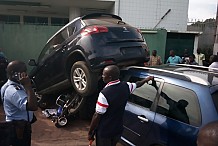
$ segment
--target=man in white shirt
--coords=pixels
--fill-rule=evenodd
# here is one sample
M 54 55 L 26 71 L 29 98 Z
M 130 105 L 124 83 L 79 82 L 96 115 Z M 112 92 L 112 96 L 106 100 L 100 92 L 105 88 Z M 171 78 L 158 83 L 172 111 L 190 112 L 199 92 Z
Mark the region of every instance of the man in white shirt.
M 213 55 L 213 59 L 211 60 L 213 60 L 211 65 L 209 67 L 209 71 L 218 72 L 218 56 L 217 55 Z
M 195 55 L 196 60 L 195 58 L 195 60 L 199 65 L 203 66 L 203 62 L 205 59 L 205 55 L 201 53 L 201 49 L 199 48 L 198 47 L 197 52 Z

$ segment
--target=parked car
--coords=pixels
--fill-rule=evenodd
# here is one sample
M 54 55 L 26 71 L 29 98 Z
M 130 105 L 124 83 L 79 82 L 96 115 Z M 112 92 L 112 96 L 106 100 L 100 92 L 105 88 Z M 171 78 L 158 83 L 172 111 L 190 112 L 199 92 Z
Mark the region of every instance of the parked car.
M 68 89 L 73 89 L 75 93 L 81 95 L 82 97 L 92 95 L 97 89 L 98 85 L 98 81 L 101 77 L 101 70 L 107 65 L 112 64 L 116 64 L 121 67 L 124 66 L 140 64 L 149 60 L 146 42 L 138 29 L 124 22 L 118 15 L 95 13 L 76 18 L 63 27 L 48 40 L 44 48 L 41 52 L 37 60 L 31 59 L 29 61 L 29 66 L 35 66 L 30 73 L 30 76 L 33 80 L 35 84 L 37 94 L 42 95 L 42 97 L 47 97 L 51 98 L 50 94 L 62 93 Z
M 154 81 L 149 81 L 149 83 L 145 84 L 141 87 L 136 89 L 130 96 L 125 109 L 124 120 L 124 129 L 121 141 L 124 145 L 151 146 L 196 146 L 196 141 L 199 128 L 212 121 L 218 120 L 218 73 L 214 73 L 199 69 L 193 68 L 193 66 L 183 65 L 165 65 L 154 68 L 142 67 L 129 67 L 122 71 L 122 78 L 126 81 L 135 82 L 144 78 L 149 75 L 154 76 Z

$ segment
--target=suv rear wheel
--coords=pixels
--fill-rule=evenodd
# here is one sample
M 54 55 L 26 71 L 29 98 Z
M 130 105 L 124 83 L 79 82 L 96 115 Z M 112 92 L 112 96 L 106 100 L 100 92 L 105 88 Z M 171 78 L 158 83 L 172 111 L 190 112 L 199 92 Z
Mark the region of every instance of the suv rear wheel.
M 97 90 L 98 78 L 97 80 L 98 75 L 90 70 L 87 66 L 87 64 L 83 61 L 79 61 L 75 63 L 74 63 L 71 69 L 71 82 L 73 86 L 77 93 L 78 93 L 83 96 L 91 95 L 93 93 Z

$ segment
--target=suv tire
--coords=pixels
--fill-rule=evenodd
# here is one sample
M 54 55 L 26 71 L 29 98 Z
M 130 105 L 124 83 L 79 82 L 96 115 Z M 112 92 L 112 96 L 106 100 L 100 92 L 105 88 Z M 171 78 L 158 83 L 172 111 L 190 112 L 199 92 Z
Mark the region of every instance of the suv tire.
M 71 69 L 71 74 L 70 79 L 71 77 L 71 82 L 73 86 L 77 93 L 78 93 L 83 96 L 91 95 L 93 93 L 97 90 L 97 86 L 98 82 L 97 80 L 98 74 L 93 72 L 88 68 L 86 63 L 83 61 L 79 61 L 75 63 L 74 63 Z

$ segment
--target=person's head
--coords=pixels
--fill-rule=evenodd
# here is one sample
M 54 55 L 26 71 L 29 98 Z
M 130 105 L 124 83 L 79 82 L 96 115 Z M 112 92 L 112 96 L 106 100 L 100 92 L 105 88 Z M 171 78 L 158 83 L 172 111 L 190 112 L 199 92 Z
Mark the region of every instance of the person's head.
M 198 134 L 197 141 L 197 146 L 217 146 L 218 144 L 218 121 L 214 121 L 214 122 L 209 123 L 202 128 L 200 130 Z
M 184 52 L 184 57 L 188 57 L 189 55 L 188 56 L 189 52 L 188 54 L 188 49 L 185 49 Z
M 189 57 L 189 61 L 192 62 L 195 60 L 195 55 L 193 54 L 192 53 Z
M 102 77 L 104 82 L 107 83 L 111 81 L 113 81 L 119 79 L 120 71 L 118 67 L 119 66 L 113 65 L 108 65 L 110 66 L 106 66 L 103 71 Z
M 201 53 L 201 49 L 199 47 L 197 50 L 198 55 L 199 54 Z
M 174 50 L 170 50 L 170 56 L 175 56 L 175 54 Z
M 216 55 L 211 55 L 209 59 L 210 64 L 211 63 L 216 62 L 218 62 L 218 56 Z
M 181 108 L 186 108 L 188 104 L 189 103 L 185 100 L 182 99 L 178 101 L 178 107 Z
M 153 56 L 156 56 L 157 54 L 157 50 L 153 50 L 152 53 Z
M 16 60 L 11 62 L 8 64 L 6 71 L 7 69 L 7 73 L 10 80 L 11 79 L 15 72 L 22 73 L 23 72 L 27 72 L 27 68 L 24 62 Z

